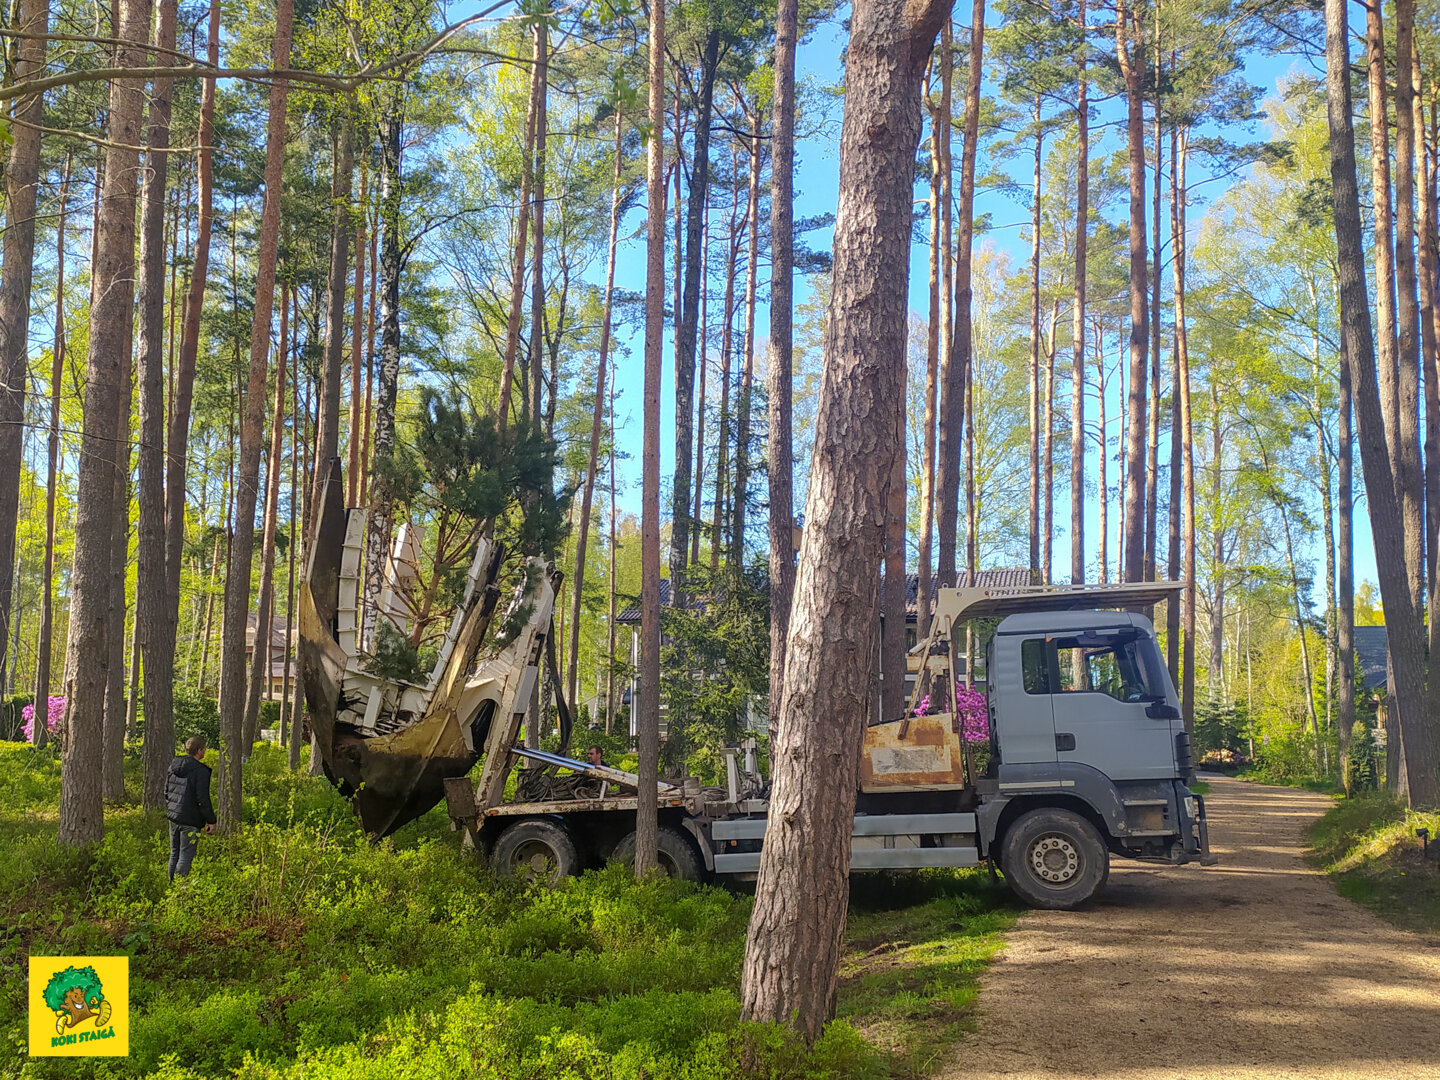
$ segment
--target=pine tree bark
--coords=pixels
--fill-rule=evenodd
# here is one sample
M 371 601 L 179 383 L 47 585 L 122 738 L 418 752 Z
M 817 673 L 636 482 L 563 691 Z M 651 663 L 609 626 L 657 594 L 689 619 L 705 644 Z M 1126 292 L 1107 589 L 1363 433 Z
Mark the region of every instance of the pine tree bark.
M 1077 52 L 1078 81 L 1076 113 L 1078 138 L 1074 300 L 1072 316 L 1072 373 L 1070 497 L 1071 583 L 1085 582 L 1084 518 L 1085 462 L 1084 418 L 1085 414 L 1085 314 L 1087 295 L 1087 262 L 1089 199 L 1089 169 L 1088 82 L 1086 61 L 1088 0 L 1079 0 L 1078 13 L 1080 43 Z
M 566 700 L 572 703 L 576 702 L 581 610 L 586 557 L 606 398 L 606 383 L 611 337 L 611 316 L 616 263 L 622 167 L 622 147 L 623 117 L 617 106 L 615 114 L 614 168 L 608 238 L 607 272 L 600 331 L 599 354 L 587 469 L 584 483 L 576 541 L 576 554 L 572 586 L 572 601 L 566 682 Z
M 1339 390 L 1337 407 L 1337 712 L 1342 781 L 1348 792 L 1350 783 L 1349 744 L 1355 721 L 1354 667 L 1355 659 L 1354 642 L 1353 453 L 1351 368 L 1344 350 L 1342 337 L 1342 353 L 1339 368 Z
M 333 159 L 331 197 L 330 255 L 325 296 L 325 327 L 319 397 L 315 480 L 311 492 L 312 506 L 318 506 L 322 497 L 323 478 L 329 473 L 327 463 L 339 455 L 340 402 L 343 384 L 344 350 L 346 331 L 345 299 L 348 274 L 354 151 L 352 118 L 346 115 L 341 121 L 332 146 Z
M 364 428 L 364 397 L 363 393 L 364 349 L 364 286 L 366 231 L 367 173 L 363 156 L 360 165 L 360 189 L 357 203 L 359 211 L 356 215 L 355 262 L 350 359 L 350 394 L 347 448 L 348 458 L 346 477 L 347 483 L 348 505 L 358 506 L 361 471 L 361 450 Z
M 1375 279 L 1375 331 L 1377 351 L 1377 371 L 1387 443 L 1392 461 L 1398 460 L 1399 412 L 1399 389 L 1397 365 L 1394 222 L 1391 188 L 1388 100 L 1389 94 L 1385 55 L 1383 9 L 1381 4 L 1366 4 L 1366 27 L 1367 88 L 1370 118 L 1371 168 Z
M 145 86 L 142 78 L 111 81 L 104 177 L 100 196 L 92 274 L 94 287 L 85 375 L 84 423 L 76 494 L 74 559 L 70 580 L 70 605 L 66 668 L 68 682 L 58 835 L 62 846 L 81 847 L 98 841 L 103 834 L 102 757 L 102 721 L 110 655 L 108 644 L 110 611 L 112 542 L 115 519 L 115 468 L 124 448 L 117 439 L 118 401 L 128 366 L 133 297 L 138 150 Z M 116 47 L 115 60 L 118 69 L 143 68 L 151 10 L 147 0 L 119 0 L 116 38 L 129 44 Z
M 793 246 L 795 59 L 798 30 L 798 0 L 780 0 L 777 6 L 772 144 L 771 217 L 771 258 L 769 418 L 770 648 L 769 687 L 783 687 L 790 610 L 795 573 L 793 550 Z M 774 740 L 779 714 L 779 694 L 769 694 L 769 731 Z M 904 617 L 902 596 L 901 625 Z
M 922 639 L 929 634 L 934 590 L 933 566 L 935 517 L 936 424 L 937 420 L 940 339 L 939 326 L 941 301 L 940 290 L 940 179 L 938 110 L 932 107 L 930 111 L 931 188 L 929 204 L 930 214 L 930 232 L 929 317 L 927 321 L 927 351 L 920 505 L 920 533 L 917 545 L 918 576 L 917 589 L 917 636 Z
M 1040 100 L 1037 94 L 1033 110 L 1034 138 L 1030 272 L 1030 350 L 1028 376 L 1029 431 L 1029 566 L 1032 581 L 1038 581 L 1040 568 L 1040 491 L 1041 469 L 1040 456 L 1040 252 L 1042 139 Z
M 262 700 L 269 698 L 272 669 L 273 615 L 276 523 L 283 451 L 285 384 L 289 326 L 287 287 L 282 283 L 280 298 L 280 328 L 274 375 L 275 389 L 273 399 L 270 446 L 266 461 L 266 478 L 261 540 L 261 565 L 259 590 L 256 610 L 257 622 L 245 701 L 243 727 L 243 745 L 249 750 L 259 738 L 259 713 Z
M 188 444 L 200 328 L 208 270 L 213 217 L 213 175 L 212 156 L 215 79 L 203 80 L 197 135 L 197 189 L 198 217 L 191 275 L 187 292 L 169 413 L 165 485 L 165 589 L 163 618 L 155 628 L 149 652 L 142 661 L 147 681 L 145 710 L 147 734 L 144 749 L 144 805 L 153 811 L 163 807 L 165 777 L 174 749 L 173 702 L 174 662 L 179 616 L 181 566 L 185 557 L 184 546 Z M 212 0 L 209 11 L 207 61 L 212 68 L 219 66 L 220 0 Z M 152 694 L 148 682 L 153 677 L 157 689 Z
M 892 0 L 856 0 L 847 55 L 834 273 L 805 530 L 795 592 L 769 820 L 748 939 L 742 995 L 746 1019 L 789 1023 L 812 1042 L 833 1014 L 848 895 L 850 842 L 861 740 L 869 714 L 869 628 L 875 612 L 877 574 L 900 428 L 906 347 L 907 285 L 914 155 L 920 132 L 920 79 L 941 21 L 949 14 L 944 0 L 918 5 Z
M 1330 138 L 1332 194 L 1337 242 L 1342 331 L 1351 377 L 1363 469 L 1394 676 L 1392 708 L 1397 711 L 1407 769 L 1409 799 L 1414 806 L 1429 807 L 1440 804 L 1440 771 L 1436 767 L 1435 738 L 1423 712 L 1425 678 L 1424 641 L 1421 621 L 1412 601 L 1400 502 L 1386 443 L 1365 283 L 1365 262 L 1356 178 L 1350 96 L 1347 13 L 1343 0 L 1326 0 L 1327 110 Z
M 257 279 L 250 334 L 250 351 L 239 437 L 239 459 L 235 490 L 235 521 L 227 567 L 222 636 L 219 706 L 221 730 L 216 809 L 221 832 L 238 828 L 241 812 L 241 764 L 251 749 L 244 742 L 244 652 L 246 617 L 249 605 L 261 445 L 264 432 L 265 394 L 276 278 L 288 81 L 279 78 L 271 84 L 267 125 L 264 189 L 257 260 Z M 292 37 L 293 0 L 278 0 L 273 51 L 276 68 L 288 67 Z
M 164 218 L 169 156 L 172 79 L 156 78 L 151 90 L 146 162 L 147 170 L 140 236 L 139 337 L 137 364 L 139 386 L 138 501 L 136 595 L 136 633 L 145 688 L 146 744 L 155 739 L 169 756 L 173 751 L 173 684 L 175 637 L 165 633 L 167 587 L 165 520 L 165 427 L 166 423 L 164 314 L 165 286 Z M 154 39 L 158 51 L 175 49 L 178 0 L 159 0 Z
M 117 409 L 116 432 L 116 453 L 113 477 L 113 519 L 111 539 L 110 594 L 107 647 L 109 658 L 102 724 L 103 757 L 102 780 L 104 799 L 111 802 L 123 800 L 123 761 L 126 724 L 125 662 L 127 617 L 126 588 L 129 524 L 133 374 L 133 292 L 126 291 L 130 303 L 130 316 L 125 325 L 120 387 L 113 406 Z M 133 281 L 126 283 L 133 289 Z
M 953 202 L 952 118 L 954 50 L 952 19 L 947 18 L 941 28 L 938 60 L 941 85 L 940 106 L 934 121 L 938 126 L 938 164 L 940 188 L 939 252 L 940 258 L 939 388 L 936 479 L 937 483 L 937 587 L 952 587 L 956 582 L 960 485 L 960 465 L 963 443 L 964 354 L 958 347 L 956 336 L 955 260 L 963 258 L 968 275 L 968 244 L 961 253 L 952 254 Z M 969 140 L 968 111 L 962 153 Z
M 21 463 L 24 438 L 25 395 L 28 384 L 29 329 L 35 241 L 35 224 L 41 149 L 40 125 L 44 117 L 44 94 L 35 94 L 16 101 L 9 130 L 11 143 L 5 174 L 7 212 L 3 240 L 3 270 L 0 274 L 0 554 L 0 667 L 0 689 L 6 685 L 7 651 L 12 634 L 9 622 L 15 573 L 13 558 L 18 520 Z M 16 9 L 15 28 L 34 37 L 15 39 L 13 79 L 19 83 L 43 73 L 50 0 L 20 0 Z
M 660 675 L 660 500 L 659 485 L 660 393 L 664 328 L 666 192 L 664 146 L 665 96 L 665 4 L 652 3 L 649 15 L 648 119 L 651 128 L 647 144 L 647 252 L 644 345 L 641 559 L 642 563 L 640 679 L 636 719 L 639 753 L 634 874 L 642 878 L 657 866 Z
M 1116 50 L 1127 98 L 1127 149 L 1129 164 L 1130 320 L 1125 483 L 1123 518 L 1123 581 L 1143 580 L 1146 520 L 1145 486 L 1148 349 L 1148 262 L 1145 229 L 1145 155 L 1143 121 L 1145 68 L 1139 30 L 1139 15 L 1129 9 L 1124 0 L 1117 0 Z
M 373 648 L 378 602 L 389 548 L 393 495 L 383 478 L 393 455 L 395 435 L 395 417 L 400 359 L 400 275 L 403 269 L 401 247 L 402 145 L 405 105 L 404 92 L 397 88 L 380 123 L 381 158 L 379 226 L 382 238 L 380 250 L 380 368 L 373 426 L 366 424 L 373 433 L 368 469 L 369 479 L 367 495 L 369 514 L 366 537 L 363 639 L 367 648 Z M 317 445 L 317 455 L 328 448 Z
M 1396 135 L 1395 150 L 1397 334 L 1399 453 L 1396 475 L 1405 533 L 1405 549 L 1414 609 L 1422 612 L 1425 599 L 1424 477 L 1421 459 L 1419 322 L 1415 241 L 1415 191 L 1414 174 L 1416 139 L 1414 117 L 1415 89 L 1414 50 L 1415 0 L 1396 0 Z
M 689 196 L 686 207 L 685 262 L 676 350 L 675 470 L 672 484 L 671 531 L 669 558 L 672 604 L 685 605 L 685 573 L 690 545 L 692 465 L 694 454 L 694 396 L 700 289 L 706 270 L 702 263 L 704 221 L 708 200 L 710 127 L 720 35 L 717 27 L 708 30 L 702 48 L 699 94 L 691 167 Z
M 750 471 L 751 414 L 753 401 L 754 347 L 758 279 L 759 237 L 758 221 L 762 146 L 760 138 L 761 112 L 757 105 L 753 111 L 746 110 L 755 135 L 746 143 L 749 154 L 748 205 L 748 250 L 746 274 L 745 323 L 741 379 L 738 396 L 735 482 L 733 492 L 731 554 L 731 564 L 743 568 L 745 560 L 745 537 Z
M 65 240 L 67 205 L 71 160 L 67 153 L 59 195 L 56 253 L 57 281 L 50 389 L 50 413 L 47 444 L 47 461 L 45 541 L 34 697 L 37 715 L 48 717 L 48 699 L 51 687 L 51 667 L 53 644 L 54 553 L 56 534 L 56 497 L 57 473 L 60 445 L 60 405 L 66 350 L 64 311 L 65 279 Z M 42 748 L 48 740 L 48 723 L 35 723 L 32 727 L 32 743 Z
M 952 404 L 949 418 L 955 429 L 955 451 L 960 448 L 960 432 L 964 431 L 967 570 L 973 574 L 978 560 L 977 512 L 974 475 L 972 278 L 975 183 L 983 55 L 985 0 L 974 0 L 967 68 L 961 175 L 956 244 L 956 291 L 953 321 L 955 338 L 951 346 L 959 352 L 955 375 L 959 380 L 959 399 Z

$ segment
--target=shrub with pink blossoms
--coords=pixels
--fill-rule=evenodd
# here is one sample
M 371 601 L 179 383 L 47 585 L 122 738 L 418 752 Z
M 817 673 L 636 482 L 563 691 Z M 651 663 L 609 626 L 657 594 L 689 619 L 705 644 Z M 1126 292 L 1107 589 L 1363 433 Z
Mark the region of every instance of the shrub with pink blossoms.
M 57 732 L 64 714 L 66 698 L 62 696 L 49 696 L 46 723 L 47 730 L 51 735 Z M 26 741 L 33 741 L 35 706 L 31 704 L 24 707 L 21 714 L 23 722 L 23 733 Z
M 989 736 L 987 696 L 982 692 L 967 688 L 957 681 L 955 691 L 957 710 L 964 740 L 968 742 L 987 741 Z M 932 708 L 931 695 L 927 694 L 918 703 L 912 715 L 921 716 L 940 712 L 947 706 L 945 702 L 938 703 Z

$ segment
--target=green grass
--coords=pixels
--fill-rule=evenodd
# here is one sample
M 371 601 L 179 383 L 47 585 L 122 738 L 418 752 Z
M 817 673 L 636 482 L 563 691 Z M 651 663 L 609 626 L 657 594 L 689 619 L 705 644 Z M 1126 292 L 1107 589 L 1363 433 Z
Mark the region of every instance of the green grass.
M 1186 785 L 1193 794 L 1202 795 L 1207 795 L 1210 791 L 1211 785 L 1207 782 L 1198 780 Z
M 17 1051 L 0 1055 L 0 1077 L 136 1077 L 319 1080 L 425 1076 L 585 1080 L 922 1076 L 939 1064 L 967 1025 L 977 976 L 997 949 L 1014 912 L 979 871 L 857 878 L 837 1020 L 812 1050 L 779 1028 L 740 1022 L 738 992 L 751 899 L 730 890 L 659 880 L 637 883 L 617 868 L 583 875 L 555 889 L 530 889 L 491 877 L 463 853 L 440 808 L 378 844 L 366 840 L 348 806 L 324 781 L 289 773 L 278 748 L 260 746 L 245 770 L 245 827 L 232 836 L 203 838 L 192 877 L 171 887 L 164 878 L 167 843 L 162 820 L 129 803 L 107 806 L 105 839 L 83 853 L 64 850 L 55 841 L 60 769 L 52 753 L 0 742 L 0 1033 Z M 131 959 L 131 1055 L 123 1059 L 30 1059 L 24 1056 L 26 954 L 128 955 Z M 129 792 L 139 788 L 138 763 L 127 761 Z
M 1333 878 L 1338 892 L 1401 927 L 1422 932 L 1440 932 L 1440 847 L 1435 838 L 1440 835 L 1440 814 L 1408 811 L 1393 795 L 1374 793 L 1341 799 L 1314 824 L 1311 834 L 1311 858 Z M 1422 842 L 1416 835 L 1417 828 L 1428 828 L 1432 839 L 1429 858 L 1422 855 Z

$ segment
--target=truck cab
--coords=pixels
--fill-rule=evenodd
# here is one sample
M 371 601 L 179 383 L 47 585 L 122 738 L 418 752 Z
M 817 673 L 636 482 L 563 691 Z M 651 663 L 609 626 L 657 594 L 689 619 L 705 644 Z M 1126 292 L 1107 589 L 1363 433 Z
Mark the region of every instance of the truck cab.
M 1094 893 L 1108 876 L 1108 854 L 1177 864 L 1210 860 L 1201 800 L 1185 786 L 1193 777 L 1191 753 L 1176 693 L 1147 617 L 1130 611 L 1063 610 L 1013 614 L 1001 620 L 986 650 L 991 755 L 984 775 L 976 778 L 980 845 L 1005 871 L 1012 888 L 1035 906 L 1071 906 L 1076 895 Z

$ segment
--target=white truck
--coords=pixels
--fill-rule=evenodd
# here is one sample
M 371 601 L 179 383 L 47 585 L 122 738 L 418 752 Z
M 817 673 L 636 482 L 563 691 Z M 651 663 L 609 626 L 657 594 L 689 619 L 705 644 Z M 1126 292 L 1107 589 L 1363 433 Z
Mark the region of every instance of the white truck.
M 863 740 L 852 840 L 852 871 L 974 866 L 988 861 L 1026 904 L 1070 909 L 1105 886 L 1111 856 L 1171 864 L 1211 863 L 1203 799 L 1189 790 L 1193 766 L 1176 694 L 1148 619 L 1134 611 L 1176 596 L 1176 582 L 1111 585 L 940 589 L 929 635 L 910 654 L 917 678 L 904 716 L 868 725 Z M 549 881 L 634 854 L 637 775 L 523 747 L 517 740 L 545 650 L 558 579 L 535 568 L 529 591 L 517 591 L 505 620 L 510 635 L 483 658 L 479 653 L 497 608 L 498 547 L 481 541 L 461 605 L 433 673 L 423 686 L 388 682 L 364 671 L 357 645 L 360 513 L 342 508 L 337 468 L 328 487 L 301 598 L 301 665 L 312 724 L 331 779 L 352 798 L 368 830 L 382 836 L 444 799 L 452 822 L 502 873 Z M 726 749 L 726 786 L 706 788 L 694 777 L 660 783 L 659 865 L 671 875 L 694 880 L 754 876 L 764 841 L 769 790 L 751 744 Z M 984 735 L 960 721 L 956 692 L 964 628 L 975 619 L 999 620 L 985 648 Z

